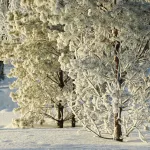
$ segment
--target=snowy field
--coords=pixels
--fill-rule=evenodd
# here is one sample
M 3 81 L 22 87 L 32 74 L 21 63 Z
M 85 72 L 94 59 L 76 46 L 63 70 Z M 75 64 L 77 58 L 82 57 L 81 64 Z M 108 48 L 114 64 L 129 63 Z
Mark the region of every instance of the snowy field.
M 10 91 L 8 87 L 8 83 L 9 84 L 15 79 L 9 79 L 6 77 L 4 81 L 0 82 L 0 150 L 150 150 L 150 133 L 144 135 L 147 137 L 148 144 L 140 141 L 136 132 L 123 142 L 118 142 L 109 140 L 101 139 L 97 137 L 95 137 L 90 133 L 86 131 L 81 128 L 65 128 L 63 129 L 43 127 L 43 128 L 21 129 L 12 128 L 11 123 L 12 118 L 16 118 L 18 116 L 14 114 L 13 114 L 12 110 L 17 106 L 17 104 L 13 102 L 9 96 Z M 5 71 L 6 75 L 11 67 L 12 66 L 6 66 Z
M 1 128 L 0 131 L 0 150 L 30 150 L 34 149 L 39 150 L 150 150 L 150 145 L 145 143 L 143 143 L 134 135 L 127 140 L 131 140 L 130 141 L 126 141 L 122 143 L 108 140 L 101 139 L 97 137 L 93 137 L 92 134 L 86 131 L 79 128 L 73 128 L 75 129 L 70 128 L 58 129 L 56 128 L 46 129 L 11 129 Z M 149 138 L 149 143 L 150 141 L 150 136 Z

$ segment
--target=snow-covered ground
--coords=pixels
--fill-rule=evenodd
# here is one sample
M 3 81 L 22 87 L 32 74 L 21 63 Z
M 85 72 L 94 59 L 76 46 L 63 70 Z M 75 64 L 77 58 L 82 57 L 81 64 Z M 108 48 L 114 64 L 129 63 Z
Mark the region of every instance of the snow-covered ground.
M 38 129 L 7 129 L 4 128 L 0 130 L 0 150 L 30 150 L 34 149 L 39 150 L 150 150 L 150 145 L 148 144 L 142 143 L 134 134 L 129 140 L 131 141 L 120 143 L 122 142 L 118 142 L 107 140 L 101 139 L 97 137 L 93 137 L 93 135 L 85 130 L 81 130 L 81 128 L 66 128 L 62 129 L 52 128 L 46 129 L 48 128 Z M 150 143 L 150 139 L 149 137 L 149 141 Z
M 17 106 L 17 104 L 13 102 L 9 96 L 10 91 L 8 87 L 8 85 L 15 79 L 10 79 L 6 77 L 5 80 L 0 82 L 0 150 L 150 150 L 150 144 L 144 143 L 142 143 L 138 137 L 138 134 L 135 132 L 123 142 L 118 142 L 110 140 L 101 139 L 97 137 L 95 137 L 90 133 L 84 130 L 80 127 L 74 128 L 65 128 L 61 129 L 49 127 L 38 128 L 38 127 L 30 129 L 22 129 L 12 128 L 11 123 L 12 118 L 16 118 L 18 116 L 13 114 L 12 110 Z M 5 71 L 6 75 L 11 67 L 11 66 L 7 65 L 6 67 L 5 65 Z M 150 132 L 145 134 L 148 142 L 150 143 Z

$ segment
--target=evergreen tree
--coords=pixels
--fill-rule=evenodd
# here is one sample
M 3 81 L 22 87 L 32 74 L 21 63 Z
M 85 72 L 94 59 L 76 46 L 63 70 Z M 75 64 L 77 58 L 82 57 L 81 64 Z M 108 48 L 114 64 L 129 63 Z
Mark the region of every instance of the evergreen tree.
M 10 8 L 7 19 L 8 19 L 8 26 L 9 38 L 8 42 L 3 42 L 2 46 L 2 50 L 3 54 L 5 60 L 10 59 L 14 67 L 11 71 L 9 75 L 11 77 L 16 77 L 17 79 L 11 86 L 11 88 L 15 88 L 18 90 L 10 95 L 16 103 L 17 102 L 19 106 L 15 111 L 19 111 L 21 115 L 20 119 L 14 120 L 14 124 L 21 127 L 27 126 L 31 125 L 32 127 L 34 123 L 39 122 L 37 123 L 43 122 L 44 119 L 48 117 L 58 122 L 58 127 L 63 127 L 63 122 L 71 119 L 72 115 L 71 111 L 68 107 L 67 102 L 63 95 L 63 92 L 66 91 L 72 90 L 72 81 L 65 72 L 60 69 L 60 63 L 58 62 L 58 58 L 62 52 L 68 51 L 68 47 L 61 50 L 57 49 L 57 40 L 56 38 L 60 32 L 63 32 L 63 25 L 48 22 L 48 17 L 45 16 L 50 16 L 54 19 L 57 19 L 57 15 L 53 14 L 52 11 L 46 11 L 48 6 L 50 8 L 53 4 L 53 2 L 49 3 L 45 1 L 25 1 L 17 1 L 16 6 L 14 4 L 14 0 Z

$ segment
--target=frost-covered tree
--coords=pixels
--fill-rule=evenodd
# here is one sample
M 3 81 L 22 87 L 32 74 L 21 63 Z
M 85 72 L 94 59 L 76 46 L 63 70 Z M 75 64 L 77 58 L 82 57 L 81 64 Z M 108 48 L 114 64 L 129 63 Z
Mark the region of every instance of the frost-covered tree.
M 122 141 L 124 137 L 129 135 L 134 129 L 138 130 L 140 139 L 144 141 L 144 139 L 140 130 L 150 119 L 149 112 L 150 104 L 149 106 L 150 94 L 150 79 L 148 71 L 150 67 L 150 43 L 150 24 L 149 26 L 150 18 L 150 3 L 133 1 L 121 1 L 117 3 L 111 3 L 111 1 L 103 1 L 98 0 L 94 1 L 88 0 L 81 1 L 78 0 L 74 1 L 69 1 L 61 10 L 64 14 L 60 20 L 65 24 L 65 32 L 61 33 L 57 41 L 58 47 L 64 47 L 69 44 L 70 54 L 62 54 L 59 60 L 61 62 L 63 70 L 68 71 L 68 75 L 73 79 L 76 88 L 74 92 L 64 94 L 70 99 L 69 104 L 73 111 L 84 127 L 96 134 L 98 136 L 104 138 L 110 138 L 111 136 L 118 141 Z
M 20 119 L 15 120 L 14 123 L 22 127 L 34 124 L 36 122 L 40 122 L 42 123 L 46 116 L 58 122 L 58 127 L 63 127 L 63 122 L 71 118 L 72 114 L 68 107 L 67 102 L 63 95 L 63 92 L 66 91 L 72 90 L 72 81 L 65 72 L 61 70 L 60 65 L 58 58 L 62 52 L 68 52 L 68 47 L 61 49 L 57 49 L 57 38 L 60 32 L 64 32 L 64 25 L 59 24 L 57 21 L 58 16 L 50 9 L 55 9 L 55 3 L 51 1 L 26 0 L 28 1 L 21 0 L 16 3 L 17 9 L 14 5 L 15 0 L 11 3 L 13 6 L 8 13 L 8 20 L 9 42 L 3 42 L 2 49 L 3 56 L 4 60 L 10 59 L 14 67 L 10 72 L 9 76 L 18 78 L 10 87 L 18 89 L 16 92 L 11 94 L 12 99 L 17 102 L 19 106 L 16 110 L 21 113 Z

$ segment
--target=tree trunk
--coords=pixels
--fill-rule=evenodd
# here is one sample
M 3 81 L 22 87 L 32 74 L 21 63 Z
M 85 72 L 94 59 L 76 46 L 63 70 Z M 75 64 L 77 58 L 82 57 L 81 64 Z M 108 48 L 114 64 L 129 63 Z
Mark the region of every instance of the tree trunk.
M 76 125 L 75 115 L 73 113 L 72 115 L 72 127 L 75 127 Z
M 71 124 L 72 122 L 72 127 L 75 127 L 76 125 L 75 115 L 72 113 L 72 117 Z M 75 89 L 75 84 L 73 82 L 73 92 Z M 74 103 L 73 101 L 72 106 L 76 104 Z
M 9 2 L 10 4 L 9 0 L 6 0 L 6 5 L 8 9 L 9 6 Z
M 64 107 L 60 104 L 62 103 L 59 103 L 58 108 L 58 123 L 57 124 L 59 128 L 63 128 L 63 121 L 64 123 L 63 116 L 63 111 Z
M 114 113 L 114 139 L 117 141 L 123 141 L 122 137 L 121 122 L 121 116 L 122 108 L 118 108 L 118 112 L 116 113 Z M 116 81 L 119 86 L 119 87 L 121 90 L 121 83 L 120 70 L 119 65 L 120 61 L 118 56 L 121 44 L 120 41 L 115 41 L 114 44 L 114 49 L 115 47 L 114 51 L 115 57 L 114 55 L 115 67 L 115 75 Z M 115 37 L 119 36 L 118 35 L 118 30 L 114 28 L 113 32 Z M 119 101 L 118 102 L 116 107 L 118 107 Z M 117 98 L 119 98 L 117 94 L 116 92 Z M 116 91 L 119 90 L 119 89 L 116 89 Z
M 58 126 L 59 128 L 63 128 L 63 121 L 64 123 L 63 117 L 63 113 L 64 105 L 63 107 L 60 100 L 58 107 Z M 65 85 L 64 86 L 63 72 L 60 68 L 59 73 L 59 86 L 62 90 L 63 89 Z
M 63 72 L 60 68 L 59 73 L 59 86 L 62 90 L 64 88 L 65 84 L 64 83 L 64 79 Z
M 116 5 L 117 4 L 117 0 L 113 0 L 113 4 Z
M 116 113 L 114 115 L 114 139 L 117 141 L 123 141 L 122 136 L 121 123 L 120 125 L 121 121 L 121 118 L 120 120 L 121 116 L 121 112 L 122 110 L 123 109 L 119 108 L 120 114 Z
M 4 65 L 3 61 L 0 61 L 0 80 L 4 80 Z
M 123 141 L 122 137 L 121 124 L 120 125 L 121 121 L 121 116 L 122 108 L 119 108 L 119 112 L 118 113 L 114 113 L 114 139 L 118 141 Z M 120 82 L 121 80 L 120 79 L 119 64 L 119 58 L 117 57 L 117 53 L 115 57 L 116 67 L 116 72 L 115 76 L 120 88 L 121 88 L 121 83 Z M 116 107 L 118 107 L 117 105 Z

